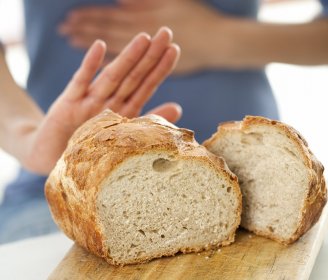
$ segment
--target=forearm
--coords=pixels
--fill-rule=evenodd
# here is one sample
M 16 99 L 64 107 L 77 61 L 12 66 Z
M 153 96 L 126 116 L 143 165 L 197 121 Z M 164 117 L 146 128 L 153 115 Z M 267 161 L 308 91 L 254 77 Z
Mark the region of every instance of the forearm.
M 0 147 L 17 158 L 18 160 L 23 161 L 32 135 L 43 118 L 43 113 L 38 107 L 18 85 L 16 84 L 11 75 L 6 64 L 3 52 L 0 51 Z
M 243 19 L 236 19 L 234 20 L 229 20 L 225 26 L 227 45 L 226 56 L 222 57 L 218 56 L 218 61 L 213 60 L 214 64 L 224 66 L 230 68 L 251 68 L 261 67 L 272 62 L 277 62 L 304 65 L 317 65 L 328 64 L 328 19 L 323 19 L 303 24 L 284 24 L 280 25 L 276 24 L 269 24 Z

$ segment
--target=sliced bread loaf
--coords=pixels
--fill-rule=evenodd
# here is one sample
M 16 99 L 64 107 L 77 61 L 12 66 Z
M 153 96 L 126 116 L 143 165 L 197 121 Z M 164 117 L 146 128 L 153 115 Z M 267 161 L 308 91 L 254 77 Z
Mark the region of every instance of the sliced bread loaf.
M 143 262 L 157 257 L 173 255 L 178 252 L 194 252 L 229 244 L 234 241 L 235 231 L 240 222 L 241 208 L 241 195 L 236 176 L 229 171 L 223 159 L 212 154 L 194 140 L 192 131 L 178 128 L 159 117 L 150 116 L 133 119 L 124 118 L 107 110 L 102 114 L 90 120 L 77 130 L 71 139 L 66 150 L 47 180 L 45 191 L 53 217 L 60 228 L 72 239 L 85 248 L 112 264 L 122 265 Z
M 295 241 L 315 224 L 319 217 L 326 202 L 326 189 L 323 174 L 324 168 L 311 152 L 304 138 L 293 128 L 280 122 L 261 117 L 246 116 L 242 122 L 232 122 L 219 125 L 218 130 L 210 139 L 204 142 L 205 147 L 217 155 L 223 156 L 229 167 L 238 177 L 243 197 L 243 205 L 241 226 L 258 234 L 278 241 L 287 245 Z

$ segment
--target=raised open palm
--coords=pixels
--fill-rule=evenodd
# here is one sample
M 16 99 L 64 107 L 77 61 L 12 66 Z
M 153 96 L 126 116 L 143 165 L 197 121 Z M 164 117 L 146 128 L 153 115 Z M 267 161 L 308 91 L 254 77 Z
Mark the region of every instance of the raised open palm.
M 104 68 L 94 80 L 95 75 L 101 66 L 106 52 L 106 44 L 101 41 L 96 41 L 86 55 L 80 67 L 67 87 L 50 108 L 42 123 L 30 137 L 29 150 L 23 165 L 32 171 L 43 174 L 49 173 L 65 148 L 68 140 L 75 130 L 84 122 L 93 116 L 108 108 L 124 116 L 134 117 L 139 115 L 144 105 L 149 99 L 159 85 L 173 69 L 178 59 L 180 51 L 178 47 L 172 43 L 172 32 L 167 28 L 161 28 L 153 38 L 144 33 L 137 35 L 115 60 Z M 152 113 L 158 114 L 173 122 L 181 116 L 181 110 L 177 104 L 169 103 L 154 109 Z

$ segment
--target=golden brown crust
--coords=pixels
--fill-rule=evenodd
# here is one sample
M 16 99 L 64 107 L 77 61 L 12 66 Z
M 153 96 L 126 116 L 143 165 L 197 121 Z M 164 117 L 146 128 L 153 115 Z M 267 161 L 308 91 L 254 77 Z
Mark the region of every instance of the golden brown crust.
M 264 125 L 274 126 L 280 130 L 292 140 L 298 149 L 303 158 L 303 162 L 307 166 L 309 174 L 309 190 L 302 209 L 302 218 L 295 232 L 288 240 L 280 239 L 276 235 L 257 230 L 256 228 L 247 228 L 250 230 L 259 235 L 270 238 L 283 244 L 290 244 L 297 240 L 313 226 L 319 219 L 327 200 L 327 193 L 324 176 L 323 177 L 324 167 L 317 159 L 310 150 L 306 141 L 302 135 L 296 130 L 290 126 L 278 121 L 258 116 L 247 116 L 240 122 L 231 122 L 220 124 L 216 133 L 212 135 L 213 136 L 202 144 L 206 147 L 209 147 L 215 143 L 220 137 L 224 136 L 226 132 L 233 130 L 247 131 L 249 129 L 253 126 Z
M 109 251 L 106 247 L 104 239 L 97 216 L 96 201 L 103 180 L 122 162 L 129 157 L 150 152 L 165 151 L 177 158 L 198 160 L 212 168 L 219 174 L 224 176 L 232 185 L 236 194 L 238 194 L 239 204 L 237 215 L 241 215 L 241 195 L 237 178 L 227 167 L 223 159 L 211 154 L 194 140 L 193 132 L 186 129 L 178 128 L 159 117 L 151 116 L 132 119 L 126 119 L 108 110 L 83 124 L 74 134 L 70 140 L 67 148 L 46 182 L 45 192 L 54 219 L 61 229 L 72 239 L 82 246 L 97 255 L 104 258 L 111 264 L 120 264 L 111 259 Z M 182 248 L 175 251 L 168 252 L 165 255 L 172 255 L 180 251 L 185 252 L 189 250 L 197 252 L 205 248 Z M 234 239 L 234 234 L 240 222 L 240 218 L 236 220 L 234 229 L 225 243 L 231 243 Z M 144 262 L 152 258 L 162 256 L 162 254 L 148 258 L 138 259 L 132 263 Z M 225 244 L 217 244 L 216 247 Z

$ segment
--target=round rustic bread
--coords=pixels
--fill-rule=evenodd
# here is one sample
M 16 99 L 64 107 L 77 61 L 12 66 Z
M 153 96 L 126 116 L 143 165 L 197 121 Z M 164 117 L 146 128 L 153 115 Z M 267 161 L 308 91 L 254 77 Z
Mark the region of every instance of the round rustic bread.
M 219 125 L 217 132 L 208 140 L 204 144 L 210 151 L 220 156 L 224 157 L 230 169 L 238 176 L 240 186 L 243 196 L 243 206 L 241 226 L 260 235 L 270 238 L 284 244 L 289 244 L 295 241 L 310 229 L 317 221 L 327 200 L 327 193 L 325 181 L 323 174 L 324 168 L 308 147 L 307 143 L 300 133 L 290 126 L 281 122 L 257 116 L 246 116 L 242 122 L 230 122 Z
M 65 151 L 47 180 L 45 191 L 54 220 L 66 235 L 88 250 L 114 264 L 122 265 L 143 262 L 157 257 L 173 255 L 178 252 L 194 252 L 229 244 L 234 241 L 235 232 L 240 222 L 241 208 L 241 195 L 236 176 L 229 171 L 223 159 L 212 154 L 196 142 L 192 131 L 179 128 L 156 116 L 149 116 L 132 119 L 124 118 L 108 110 L 85 123 L 72 136 Z

